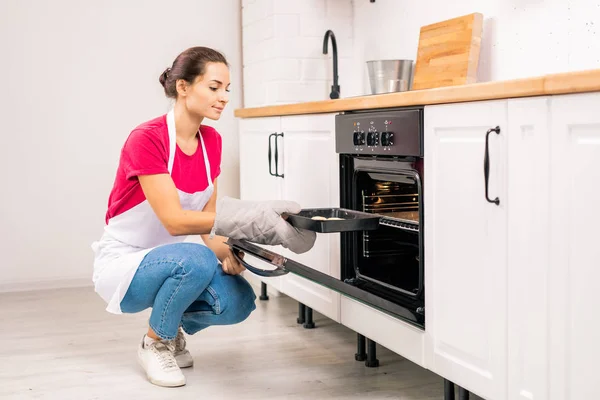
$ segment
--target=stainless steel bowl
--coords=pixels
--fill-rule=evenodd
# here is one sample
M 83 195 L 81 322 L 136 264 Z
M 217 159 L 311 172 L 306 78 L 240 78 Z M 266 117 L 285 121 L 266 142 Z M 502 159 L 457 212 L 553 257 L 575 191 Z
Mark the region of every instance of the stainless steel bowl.
M 386 93 L 407 91 L 412 88 L 413 68 L 414 60 L 374 60 L 367 61 L 367 65 L 371 91 L 372 94 L 379 94 Z

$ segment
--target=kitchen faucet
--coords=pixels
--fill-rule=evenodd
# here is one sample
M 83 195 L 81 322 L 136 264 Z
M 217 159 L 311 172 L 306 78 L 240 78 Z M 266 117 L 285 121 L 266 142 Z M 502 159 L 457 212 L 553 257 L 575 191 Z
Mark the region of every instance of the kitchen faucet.
M 332 90 L 330 96 L 331 99 L 338 99 L 340 96 L 340 87 L 338 83 L 338 66 L 337 45 L 336 41 L 335 36 L 332 30 L 327 30 L 324 37 L 323 46 L 323 54 L 328 54 L 328 41 L 329 37 L 331 37 L 333 52 L 333 84 L 331 88 Z

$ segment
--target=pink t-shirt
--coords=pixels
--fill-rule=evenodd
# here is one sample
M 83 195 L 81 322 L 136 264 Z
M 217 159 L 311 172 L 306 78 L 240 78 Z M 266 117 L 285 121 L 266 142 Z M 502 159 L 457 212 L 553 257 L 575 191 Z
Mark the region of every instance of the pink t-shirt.
M 131 209 L 145 200 L 145 196 L 137 177 L 141 175 L 168 173 L 169 149 L 169 138 L 166 118 L 166 114 L 138 126 L 131 132 L 121 151 L 120 160 L 114 184 L 109 197 L 108 208 L 105 219 L 106 224 L 113 217 Z M 207 176 L 203 153 L 200 140 L 196 152 L 190 156 L 182 152 L 180 148 L 176 146 L 173 166 L 171 176 L 177 189 L 190 194 L 205 190 L 208 186 Z M 222 140 L 220 135 L 214 128 L 202 125 L 200 129 L 208 157 L 211 171 L 212 182 L 220 175 L 220 169 L 222 149 Z

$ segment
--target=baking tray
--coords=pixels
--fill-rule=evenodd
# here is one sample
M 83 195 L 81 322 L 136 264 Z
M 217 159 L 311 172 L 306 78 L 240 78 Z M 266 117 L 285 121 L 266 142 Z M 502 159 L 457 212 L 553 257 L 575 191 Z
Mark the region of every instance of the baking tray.
M 297 214 L 289 214 L 287 220 L 294 227 L 322 233 L 344 232 L 357 231 L 368 231 L 378 229 L 381 215 L 373 214 L 340 208 L 317 208 L 313 209 L 303 209 Z M 342 218 L 342 220 L 314 220 L 312 218 L 317 216 L 327 218 Z

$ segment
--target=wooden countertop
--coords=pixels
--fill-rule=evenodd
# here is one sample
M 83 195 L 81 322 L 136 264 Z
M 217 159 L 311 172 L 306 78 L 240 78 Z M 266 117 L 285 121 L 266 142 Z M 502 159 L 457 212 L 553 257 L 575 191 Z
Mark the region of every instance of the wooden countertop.
M 547 75 L 538 77 L 504 81 L 487 82 L 465 85 L 378 95 L 372 95 L 333 100 L 328 100 L 261 107 L 236 109 L 234 115 L 241 118 L 248 118 L 289 115 L 329 113 L 354 110 L 451 103 L 486 100 L 573 93 L 578 93 L 600 91 L 600 69 Z

